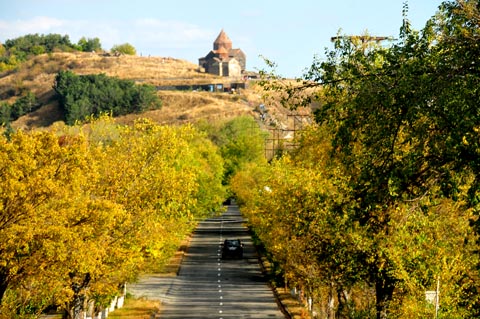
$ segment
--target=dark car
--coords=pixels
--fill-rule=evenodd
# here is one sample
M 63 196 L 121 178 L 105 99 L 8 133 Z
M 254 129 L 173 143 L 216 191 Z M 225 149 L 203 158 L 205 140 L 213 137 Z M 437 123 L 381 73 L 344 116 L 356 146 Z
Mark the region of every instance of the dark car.
M 222 259 L 232 258 L 236 258 L 240 259 L 243 258 L 243 246 L 242 242 L 238 239 L 226 239 L 223 244 L 222 251 Z

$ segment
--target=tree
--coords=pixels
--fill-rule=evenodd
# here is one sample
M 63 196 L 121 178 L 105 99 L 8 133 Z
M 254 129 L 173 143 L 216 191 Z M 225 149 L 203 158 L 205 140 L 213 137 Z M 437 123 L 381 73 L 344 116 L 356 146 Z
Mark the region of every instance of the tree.
M 2 125 L 6 125 L 10 123 L 11 119 L 12 108 L 11 107 L 7 102 L 1 102 L 0 105 L 0 124 Z
M 59 98 L 61 107 L 64 108 L 67 124 L 73 124 L 77 121 L 83 121 L 93 115 L 97 117 L 105 113 L 111 113 L 115 116 L 141 112 L 152 109 L 156 109 L 161 107 L 161 102 L 157 95 L 154 87 L 146 84 L 136 85 L 133 81 L 109 77 L 104 74 L 90 75 L 77 75 L 70 71 L 60 71 L 55 78 L 54 88 Z
M 94 177 L 90 159 L 85 151 L 85 140 L 76 138 L 60 141 L 53 133 L 43 132 L 26 134 L 21 131 L 10 135 L 8 140 L 2 136 L 0 145 L 2 149 L 0 163 L 3 170 L 0 215 L 0 237 L 2 238 L 0 248 L 0 305 L 5 305 L 3 301 L 12 297 L 16 303 L 26 300 L 15 296 L 15 292 L 22 291 L 24 287 L 30 287 L 31 292 L 23 296 L 32 302 L 37 301 L 35 309 L 40 310 L 39 305 L 46 306 L 61 295 L 64 277 L 73 264 L 78 264 L 86 259 L 78 258 L 68 259 L 77 253 L 87 253 L 87 250 L 76 250 L 71 246 L 85 241 L 72 240 L 72 234 L 86 234 L 77 226 L 88 224 L 91 228 L 93 220 L 89 218 L 83 219 L 78 213 L 83 210 L 87 215 L 89 211 L 81 209 L 97 202 L 88 195 L 88 185 Z
M 83 37 L 78 41 L 78 46 L 81 51 L 86 52 L 98 52 L 102 51 L 101 42 L 100 44 L 100 39 L 96 37 L 95 38 L 91 38 L 85 39 L 87 38 Z
M 136 55 L 136 50 L 132 45 L 128 43 L 123 43 L 125 44 L 115 45 L 111 48 L 111 52 L 115 54 L 121 54 L 132 55 Z
M 219 147 L 222 158 L 223 157 L 225 164 L 224 185 L 228 185 L 230 178 L 245 165 L 252 162 L 256 162 L 260 163 L 265 161 L 264 152 L 264 142 L 266 137 L 266 133 L 262 132 L 253 118 L 245 116 L 241 116 L 218 124 L 217 126 L 207 123 L 199 123 L 200 129 L 206 132 L 209 138 Z
M 340 162 L 329 160 L 329 134 L 321 128 L 309 128 L 297 142 L 301 147 L 291 156 L 285 155 L 265 168 L 247 166 L 232 178 L 232 187 L 253 229 L 278 267 L 286 284 L 299 288 L 323 304 L 327 305 L 325 315 L 330 318 L 340 315 L 351 301 L 351 290 L 360 280 L 365 273 L 359 261 L 371 242 L 367 240 L 360 240 L 360 232 L 349 218 L 355 207 L 355 200 L 350 197 L 348 183 L 341 170 Z M 339 305 L 335 307 L 335 299 Z
M 68 35 L 52 34 L 43 35 L 35 34 L 27 34 L 27 35 L 13 39 L 9 39 L 5 41 L 5 47 L 8 51 L 12 51 L 14 49 L 18 52 L 22 52 L 26 54 L 34 54 L 46 52 L 52 52 L 57 49 L 58 50 L 64 51 L 73 49 L 73 46 L 70 40 Z
M 0 164 L 2 188 L 0 195 L 0 312 L 7 317 L 38 315 L 45 307 L 53 305 L 63 308 L 71 319 L 80 318 L 87 301 L 94 301 L 98 307 L 105 306 L 125 282 L 134 280 L 140 271 L 149 263 L 163 265 L 173 256 L 181 241 L 195 227 L 196 221 L 221 211 L 225 190 L 221 183 L 223 175 L 222 160 L 213 144 L 201 133 L 191 127 L 162 127 L 147 121 L 140 121 L 131 127 L 115 125 L 111 118 L 104 117 L 100 120 L 92 120 L 87 129 L 77 126 L 55 126 L 52 132 L 16 132 L 0 139 Z
M 397 263 L 401 245 L 390 249 L 392 242 L 412 241 L 396 231 L 396 220 L 405 220 L 414 212 L 424 216 L 415 220 L 427 220 L 426 231 L 435 234 L 436 221 L 427 216 L 441 216 L 444 209 L 456 212 L 443 220 L 446 224 L 458 226 L 448 240 L 462 242 L 457 248 L 466 259 L 461 273 L 464 278 L 475 278 L 475 259 L 471 244 L 474 238 L 467 226 L 473 210 L 478 210 L 478 125 L 480 121 L 477 106 L 479 77 L 478 66 L 474 57 L 478 55 L 479 15 L 476 1 L 447 1 L 442 4 L 440 15 L 428 22 L 422 32 L 412 31 L 406 18 L 401 31 L 401 41 L 388 48 L 382 48 L 369 43 L 358 42 L 351 38 L 339 37 L 334 50 L 329 52 L 325 61 L 315 60 L 300 86 L 283 88 L 289 97 L 296 99 L 307 89 L 322 85 L 324 97 L 316 114 L 317 122 L 332 131 L 332 157 L 337 158 L 345 168 L 354 201 L 359 204 L 348 217 L 362 229 L 362 237 L 369 242 L 370 249 L 361 262 L 366 268 L 364 279 L 375 287 L 377 318 L 386 318 L 398 302 L 402 303 L 402 290 L 408 282 L 433 280 L 433 269 L 451 272 L 437 263 L 428 266 L 422 263 L 423 274 L 413 272 L 415 279 L 401 275 L 398 271 L 405 266 Z M 475 310 L 467 310 L 458 299 L 447 311 L 462 313 L 464 317 L 475 316 Z M 464 293 L 477 287 L 458 278 L 452 280 Z M 319 96 L 310 94 L 298 101 L 300 105 L 308 104 Z M 429 251 L 417 246 L 416 253 L 424 260 L 428 259 Z M 455 248 L 450 246 L 444 253 L 448 259 L 456 255 Z M 455 215 L 462 216 L 460 224 L 454 222 Z M 408 255 L 412 251 L 405 251 L 403 262 L 409 259 Z

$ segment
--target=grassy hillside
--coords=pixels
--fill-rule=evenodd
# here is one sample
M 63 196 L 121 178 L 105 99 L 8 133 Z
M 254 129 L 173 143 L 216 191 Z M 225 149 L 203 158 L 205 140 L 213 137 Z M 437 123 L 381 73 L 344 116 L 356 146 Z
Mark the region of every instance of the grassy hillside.
M 63 115 L 60 111 L 57 103 L 53 98 L 55 94 L 52 88 L 55 76 L 59 70 L 70 70 L 78 74 L 94 74 L 103 73 L 125 79 L 130 79 L 140 83 L 147 83 L 155 85 L 174 85 L 220 83 L 225 82 L 226 78 L 217 77 L 212 75 L 198 72 L 195 64 L 185 61 L 172 58 L 156 57 L 124 56 L 115 57 L 89 53 L 55 53 L 40 55 L 24 63 L 18 71 L 0 76 L 0 100 L 4 101 L 13 102 L 18 94 L 26 90 L 32 91 L 42 105 L 40 109 L 20 118 L 11 125 L 15 128 L 31 129 L 47 127 L 57 121 L 63 120 Z M 130 123 L 137 117 L 147 117 L 164 124 L 173 124 L 206 119 L 212 120 L 248 114 L 253 115 L 259 115 L 253 111 L 261 103 L 261 94 L 252 83 L 247 90 L 243 90 L 237 95 L 222 93 L 218 93 L 183 91 L 159 91 L 158 93 L 163 102 L 163 106 L 160 110 L 152 111 L 141 114 L 130 115 L 118 118 L 120 123 Z

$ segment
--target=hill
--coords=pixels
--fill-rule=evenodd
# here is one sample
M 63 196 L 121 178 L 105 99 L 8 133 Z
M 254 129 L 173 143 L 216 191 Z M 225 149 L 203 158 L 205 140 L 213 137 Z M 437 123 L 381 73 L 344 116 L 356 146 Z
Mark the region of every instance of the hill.
M 138 83 L 146 83 L 161 87 L 188 86 L 207 84 L 228 84 L 232 82 L 242 82 L 242 79 L 220 77 L 198 71 L 198 66 L 190 62 L 167 57 L 117 56 L 102 54 L 78 52 L 72 53 L 59 52 L 35 56 L 27 61 L 16 71 L 0 75 L 0 101 L 14 102 L 21 93 L 27 91 L 33 92 L 41 106 L 36 110 L 19 118 L 11 124 L 14 129 L 41 129 L 64 120 L 64 116 L 55 97 L 53 87 L 56 74 L 61 70 L 68 70 L 81 75 L 102 73 L 120 78 L 133 80 Z M 287 145 L 295 130 L 300 128 L 309 117 L 305 117 L 305 109 L 300 118 L 273 99 L 264 100 L 265 93 L 253 79 L 245 83 L 246 88 L 237 90 L 235 94 L 188 90 L 161 90 L 157 92 L 163 104 L 161 109 L 117 117 L 116 122 L 129 125 L 138 118 L 148 118 L 160 124 L 181 124 L 201 120 L 214 121 L 227 119 L 242 115 L 254 116 L 263 128 L 271 131 L 271 138 L 267 141 L 266 150 L 271 156 L 280 145 Z
M 58 108 L 58 104 L 53 98 L 55 94 L 52 88 L 57 71 L 68 69 L 78 74 L 95 74 L 102 73 L 124 79 L 130 79 L 140 83 L 147 83 L 159 86 L 185 85 L 219 83 L 223 83 L 225 79 L 208 74 L 198 72 L 195 64 L 186 61 L 165 57 L 113 56 L 79 52 L 81 53 L 56 53 L 39 55 L 25 62 L 18 71 L 0 77 L 0 99 L 4 101 L 13 102 L 22 91 L 28 90 L 34 93 L 42 106 L 38 110 L 20 118 L 11 125 L 15 128 L 31 129 L 50 126 L 54 122 L 63 120 L 63 115 Z M 174 124 L 204 118 L 211 119 L 226 118 L 243 114 L 253 115 L 253 108 L 260 103 L 260 95 L 249 89 L 240 95 L 218 93 L 183 91 L 158 91 L 163 103 L 162 109 L 145 113 L 140 115 L 131 115 L 118 118 L 118 122 L 129 123 L 139 116 L 151 118 L 161 123 Z

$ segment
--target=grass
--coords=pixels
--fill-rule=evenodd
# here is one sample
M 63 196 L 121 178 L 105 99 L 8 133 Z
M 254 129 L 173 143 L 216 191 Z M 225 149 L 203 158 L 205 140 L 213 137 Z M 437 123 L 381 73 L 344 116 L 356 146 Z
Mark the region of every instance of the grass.
M 97 54 L 79 52 L 73 53 L 62 53 L 43 54 L 32 58 L 21 65 L 18 70 L 0 77 L 0 84 L 9 84 L 23 82 L 31 89 L 46 90 L 50 90 L 55 76 L 58 71 L 67 69 L 79 74 L 92 74 L 105 73 L 106 75 L 148 83 L 155 85 L 170 85 L 190 83 L 193 84 L 223 82 L 222 78 L 209 74 L 199 72 L 197 65 L 187 61 L 177 59 L 161 57 L 123 56 L 117 57 L 108 57 Z
M 312 319 L 307 309 L 304 304 L 295 297 L 291 295 L 287 288 L 282 288 L 278 287 L 271 281 L 271 286 L 273 290 L 278 301 L 282 306 L 292 319 Z M 262 251 L 258 251 L 261 256 L 260 261 L 262 269 L 265 273 L 270 274 L 272 271 L 272 265 L 265 256 L 264 257 Z
M 276 290 L 277 296 L 281 304 L 286 308 L 292 319 L 309 319 L 311 318 L 305 306 L 296 298 L 292 296 L 289 292 L 282 289 L 277 288 Z
M 131 298 L 127 298 L 123 307 L 108 314 L 110 319 L 150 319 L 152 314 L 158 312 L 161 306 L 160 301 L 154 301 L 141 298 L 139 299 Z
M 109 319 L 150 319 L 152 314 L 160 312 L 161 306 L 161 302 L 156 300 L 150 300 L 143 298 L 134 298 L 128 294 L 123 308 L 117 309 L 109 314 Z M 159 269 L 156 265 L 152 264 L 152 268 L 147 270 L 147 272 L 160 273 L 166 276 L 176 276 L 178 272 L 181 263 L 190 239 L 188 236 L 182 243 L 179 249 L 175 253 L 167 265 Z
M 158 123 L 163 124 L 181 124 L 189 122 L 194 122 L 203 119 L 210 120 L 225 119 L 240 115 L 253 114 L 253 109 L 247 105 L 230 100 L 221 99 L 216 97 L 210 93 L 206 92 L 163 91 L 158 93 L 163 104 L 162 109 L 150 111 L 140 114 L 131 114 L 117 118 L 118 123 L 129 124 L 139 117 L 149 118 Z M 228 97 L 228 94 L 223 94 Z
M 78 53 L 56 53 L 39 55 L 21 65 L 18 70 L 7 74 L 0 75 L 0 100 L 12 103 L 21 92 L 30 91 L 34 93 L 43 106 L 33 114 L 29 114 L 12 123 L 13 128 L 32 129 L 47 127 L 56 121 L 61 120 L 62 116 L 57 104 L 51 100 L 54 95 L 53 86 L 55 77 L 58 71 L 67 69 L 79 74 L 94 74 L 103 73 L 110 76 L 133 80 L 138 83 L 146 83 L 154 85 L 176 85 L 229 82 L 237 80 L 199 72 L 197 65 L 187 61 L 166 57 L 151 57 L 131 56 L 109 57 L 96 54 L 76 52 Z M 202 119 L 209 120 L 226 119 L 241 115 L 253 115 L 254 106 L 260 104 L 260 94 L 253 93 L 249 90 L 245 90 L 242 95 L 232 95 L 224 93 L 162 91 L 158 93 L 163 102 L 163 107 L 159 110 L 138 114 L 132 114 L 118 118 L 118 123 L 129 124 L 139 117 L 149 118 L 160 124 L 181 124 Z
M 38 55 L 21 65 L 18 70 L 0 75 L 0 101 L 7 101 L 12 104 L 18 96 L 27 91 L 32 91 L 43 106 L 35 112 L 24 116 L 12 123 L 13 129 L 23 129 L 28 130 L 48 127 L 57 121 L 61 121 L 63 116 L 56 102 L 52 99 L 55 94 L 52 88 L 56 74 L 61 70 L 70 70 L 78 74 L 97 74 L 102 73 L 120 78 L 133 80 L 138 83 L 146 83 L 154 85 L 187 85 L 238 81 L 239 79 L 227 78 L 199 72 L 197 64 L 169 57 L 122 56 L 118 57 L 89 53 L 77 52 L 75 53 L 57 53 Z M 261 103 L 267 103 L 268 113 L 274 121 L 265 122 L 269 129 L 273 125 L 283 129 L 292 127 L 291 119 L 286 115 L 292 113 L 275 100 L 264 102 L 265 91 L 251 80 L 246 90 L 238 90 L 239 94 L 181 91 L 159 91 L 158 95 L 163 102 L 163 107 L 159 110 L 150 111 L 140 114 L 131 114 L 116 118 L 117 122 L 123 124 L 130 124 L 139 118 L 148 118 L 159 124 L 174 125 L 195 122 L 202 120 L 213 122 L 246 115 L 258 118 L 260 114 L 255 111 Z

